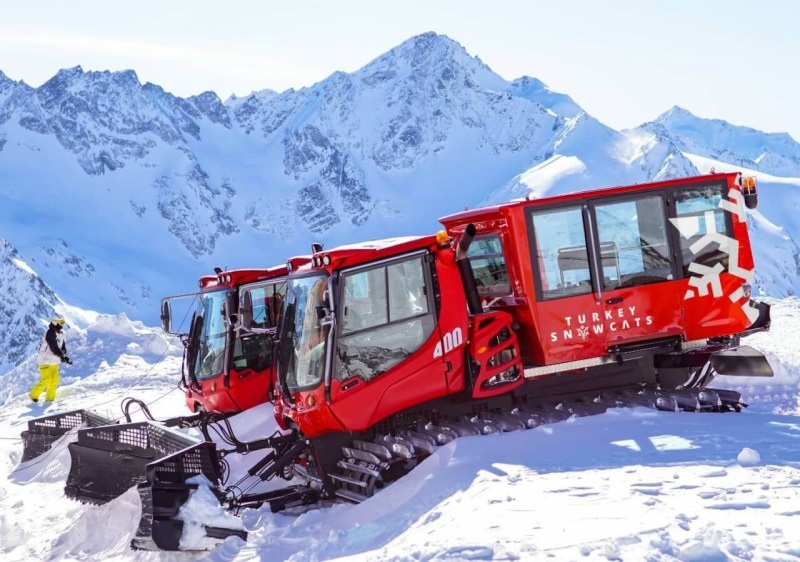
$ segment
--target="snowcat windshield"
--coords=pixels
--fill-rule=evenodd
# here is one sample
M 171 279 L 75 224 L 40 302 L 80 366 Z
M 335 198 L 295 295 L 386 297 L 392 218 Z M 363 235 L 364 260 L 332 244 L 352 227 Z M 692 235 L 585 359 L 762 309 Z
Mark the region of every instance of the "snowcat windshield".
M 224 321 L 223 307 L 228 291 L 224 289 L 198 295 L 198 303 L 195 312 L 196 318 L 202 318 L 199 322 L 199 333 L 192 334 L 197 346 L 197 352 L 194 363 L 194 375 L 199 380 L 212 378 L 222 373 L 224 368 L 226 344 L 227 327 Z
M 330 325 L 323 323 L 319 316 L 317 307 L 324 304 L 324 296 L 327 285 L 327 277 L 321 275 L 315 276 L 289 279 L 284 313 L 285 317 L 281 327 L 280 341 L 281 345 L 281 377 L 290 392 L 318 385 L 322 380 L 325 366 L 326 350 L 326 343 Z

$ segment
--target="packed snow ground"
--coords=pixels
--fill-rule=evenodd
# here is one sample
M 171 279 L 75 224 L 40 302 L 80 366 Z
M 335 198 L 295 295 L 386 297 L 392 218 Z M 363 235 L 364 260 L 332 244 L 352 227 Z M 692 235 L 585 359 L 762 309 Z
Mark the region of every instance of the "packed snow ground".
M 176 387 L 180 361 L 178 347 L 163 344 L 157 330 L 126 330 L 127 344 L 117 330 L 95 328 L 94 339 L 73 334 L 79 343 L 71 353 L 77 365 L 100 365 L 95 371 L 65 380 L 53 405 L 45 409 L 29 405 L 26 385 L 36 377 L 17 368 L 1 383 L 6 400 L 0 411 L 0 557 L 1 561 L 67 560 L 162 560 L 166 561 L 295 560 L 767 560 L 800 560 L 800 349 L 795 340 L 800 327 L 800 299 L 790 298 L 774 302 L 772 331 L 749 338 L 747 343 L 767 352 L 777 376 L 773 379 L 734 380 L 734 384 L 715 383 L 741 390 L 751 405 L 741 414 L 664 413 L 643 409 L 615 409 L 605 414 L 499 436 L 463 438 L 440 449 L 410 474 L 360 505 L 329 505 L 298 515 L 273 514 L 267 509 L 246 511 L 241 519 L 250 533 L 248 543 L 231 537 L 213 551 L 201 553 L 155 553 L 131 551 L 129 544 L 139 520 L 139 498 L 134 489 L 104 506 L 86 506 L 66 498 L 62 491 L 70 463 L 65 439 L 48 454 L 20 467 L 22 445 L 19 435 L 30 418 L 83 407 L 117 418 L 117 403 L 127 394 L 143 398 L 156 416 L 164 417 L 185 411 L 182 394 Z M 241 415 L 236 424 L 250 437 L 275 429 L 266 405 Z M 105 332 L 110 345 L 101 346 Z M 153 353 L 130 353 L 149 348 Z

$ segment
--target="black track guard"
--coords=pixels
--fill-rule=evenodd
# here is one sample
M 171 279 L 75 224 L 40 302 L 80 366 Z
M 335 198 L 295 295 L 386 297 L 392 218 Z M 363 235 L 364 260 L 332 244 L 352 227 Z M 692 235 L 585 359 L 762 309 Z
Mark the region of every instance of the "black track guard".
M 761 353 L 748 345 L 744 345 L 733 349 L 721 351 L 712 354 L 709 360 L 713 368 L 719 375 L 738 376 L 771 377 L 775 375 L 765 356 Z
M 77 500 L 97 504 L 103 504 L 121 495 L 130 488 L 146 480 L 146 467 L 150 462 L 195 445 L 198 441 L 187 435 L 182 434 L 151 422 L 135 422 L 126 424 L 110 425 L 78 430 L 78 441 L 70 443 L 71 466 L 65 489 L 66 495 Z
M 93 427 L 111 425 L 113 421 L 92 412 L 81 409 L 43 417 L 28 421 L 28 430 L 21 432 L 24 447 L 21 462 L 27 462 L 49 451 L 53 443 L 72 429 L 83 427 Z

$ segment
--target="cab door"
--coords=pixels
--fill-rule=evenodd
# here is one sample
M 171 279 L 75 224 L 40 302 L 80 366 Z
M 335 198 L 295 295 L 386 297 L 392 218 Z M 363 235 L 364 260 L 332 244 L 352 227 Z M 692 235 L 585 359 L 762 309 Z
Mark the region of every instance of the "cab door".
M 649 191 L 636 194 L 574 201 L 556 206 L 531 208 L 529 227 L 532 234 L 537 323 L 542 344 L 541 364 L 551 364 L 605 356 L 617 346 L 639 341 L 682 336 L 684 323 L 682 309 L 683 285 L 680 281 L 669 234 L 665 191 Z
M 682 307 L 683 291 L 675 260 L 675 254 L 671 248 L 666 193 L 662 191 L 648 191 L 635 194 L 591 200 L 589 206 L 593 251 L 592 262 L 597 279 L 598 295 L 602 312 L 602 322 L 591 322 L 590 329 L 593 333 L 602 332 L 608 349 L 639 341 L 683 336 L 684 322 Z
M 376 421 L 417 404 L 429 401 L 447 394 L 446 370 L 442 352 L 437 353 L 436 347 L 440 341 L 430 261 L 428 252 L 418 252 L 341 271 L 337 329 L 331 390 L 331 410 L 346 428 L 367 428 Z
M 534 283 L 536 291 L 536 323 L 541 344 L 541 357 L 534 357 L 537 363 L 546 365 L 602 356 L 606 354 L 606 338 L 604 315 L 605 308 L 596 288 L 596 272 L 590 259 L 595 249 L 586 242 L 591 239 L 592 228 L 588 205 L 584 200 L 556 206 L 531 208 L 528 218 L 528 227 L 534 264 Z

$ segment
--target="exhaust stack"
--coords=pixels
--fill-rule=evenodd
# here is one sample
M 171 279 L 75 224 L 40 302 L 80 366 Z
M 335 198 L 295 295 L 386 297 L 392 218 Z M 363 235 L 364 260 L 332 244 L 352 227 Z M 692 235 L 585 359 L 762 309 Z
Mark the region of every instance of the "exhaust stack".
M 458 266 L 465 292 L 469 314 L 481 314 L 483 311 L 474 276 L 470 261 L 467 257 L 468 250 L 476 233 L 476 227 L 470 223 L 467 226 L 458 243 L 456 250 L 456 262 Z

